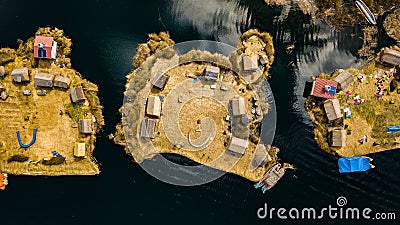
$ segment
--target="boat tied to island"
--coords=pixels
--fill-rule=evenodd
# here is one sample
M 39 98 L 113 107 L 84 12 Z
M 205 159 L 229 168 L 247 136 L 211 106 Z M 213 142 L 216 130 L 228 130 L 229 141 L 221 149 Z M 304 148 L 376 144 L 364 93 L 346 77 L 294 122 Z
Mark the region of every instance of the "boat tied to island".
M 364 15 L 368 22 L 373 25 L 377 25 L 377 23 L 375 17 L 367 5 L 361 0 L 356 0 L 355 3 L 356 5 L 359 9 Z
M 272 168 L 268 170 L 260 180 L 259 182 L 254 185 L 254 186 L 256 189 L 261 188 L 262 192 L 265 193 L 269 190 L 273 188 L 277 183 L 284 175 L 286 171 L 286 167 L 279 163 L 276 163 Z

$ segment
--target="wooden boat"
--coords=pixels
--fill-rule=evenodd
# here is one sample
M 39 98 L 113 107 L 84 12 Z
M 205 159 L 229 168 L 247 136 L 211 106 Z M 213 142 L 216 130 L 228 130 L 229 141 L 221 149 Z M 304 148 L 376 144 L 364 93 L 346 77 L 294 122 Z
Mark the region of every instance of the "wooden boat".
M 274 187 L 277 183 L 283 176 L 285 174 L 286 168 L 279 163 L 275 165 L 269 170 L 266 173 L 259 182 L 254 185 L 255 188 L 257 189 L 261 187 L 262 192 L 264 193 Z
M 266 179 L 265 182 L 265 183 L 262 188 L 262 192 L 264 193 L 269 190 L 273 188 L 284 175 L 286 171 L 286 169 L 279 164 L 279 166 L 278 168 L 274 168 L 274 170 L 272 170 L 272 172 L 271 176 Z
M 356 5 L 359 9 L 364 15 L 369 23 L 373 25 L 377 25 L 375 17 L 372 13 L 371 11 L 365 3 L 361 0 L 357 0 L 355 1 Z

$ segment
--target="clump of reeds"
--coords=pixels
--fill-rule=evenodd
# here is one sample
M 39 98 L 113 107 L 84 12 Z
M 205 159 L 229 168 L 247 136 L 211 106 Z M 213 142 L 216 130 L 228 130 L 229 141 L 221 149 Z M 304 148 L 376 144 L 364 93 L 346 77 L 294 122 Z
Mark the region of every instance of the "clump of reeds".
M 16 57 L 16 51 L 14 49 L 8 48 L 4 48 L 0 49 L 0 65 L 3 65 L 10 62 L 14 61 Z
M 47 160 L 43 160 L 40 162 L 44 165 L 60 165 L 64 163 L 65 162 L 65 158 L 63 157 L 52 157 L 51 159 Z
M 225 69 L 231 69 L 232 65 L 228 57 L 218 53 L 212 54 L 211 53 L 207 51 L 196 50 L 192 50 L 187 53 L 179 57 L 179 63 L 182 64 L 193 62 L 209 62 L 214 64 Z
M 24 155 L 15 155 L 11 156 L 10 159 L 9 157 L 7 161 L 8 163 L 15 162 L 24 162 L 28 161 L 29 157 Z
M 137 68 L 149 57 L 159 51 L 171 46 L 175 44 L 175 43 L 170 37 L 169 33 L 167 32 L 161 32 L 158 34 L 155 33 L 149 34 L 147 43 L 143 43 L 138 45 L 136 54 L 133 61 L 133 65 L 136 69 Z M 168 52 L 167 56 L 172 54 L 172 47 Z

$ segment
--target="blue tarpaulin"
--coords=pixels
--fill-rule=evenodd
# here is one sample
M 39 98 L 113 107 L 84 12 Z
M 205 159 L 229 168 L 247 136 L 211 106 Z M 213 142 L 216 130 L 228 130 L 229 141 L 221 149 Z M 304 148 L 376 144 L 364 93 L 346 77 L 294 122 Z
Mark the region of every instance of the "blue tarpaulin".
M 372 168 L 372 165 L 370 164 L 371 160 L 370 158 L 364 157 L 352 157 L 350 158 L 340 158 L 338 162 L 339 168 L 339 172 L 342 173 L 361 172 L 367 171 L 368 170 Z
M 400 132 L 400 126 L 387 126 L 386 129 L 387 133 L 391 133 Z

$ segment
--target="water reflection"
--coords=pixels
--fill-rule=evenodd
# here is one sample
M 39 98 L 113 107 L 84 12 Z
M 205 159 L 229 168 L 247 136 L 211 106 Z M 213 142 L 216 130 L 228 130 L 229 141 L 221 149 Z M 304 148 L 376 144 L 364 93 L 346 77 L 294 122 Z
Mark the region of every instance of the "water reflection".
M 170 17 L 168 21 L 162 20 L 168 30 L 173 30 L 177 27 L 189 27 L 199 35 L 202 39 L 214 39 L 231 45 L 236 46 L 238 37 L 241 35 L 241 30 L 251 27 L 253 24 L 252 20 L 252 15 L 247 6 L 240 5 L 239 1 L 225 0 L 204 0 L 200 1 L 186 0 L 174 0 L 170 1 L 161 1 L 160 5 L 160 9 L 168 9 L 165 11 L 160 12 L 161 19 Z

